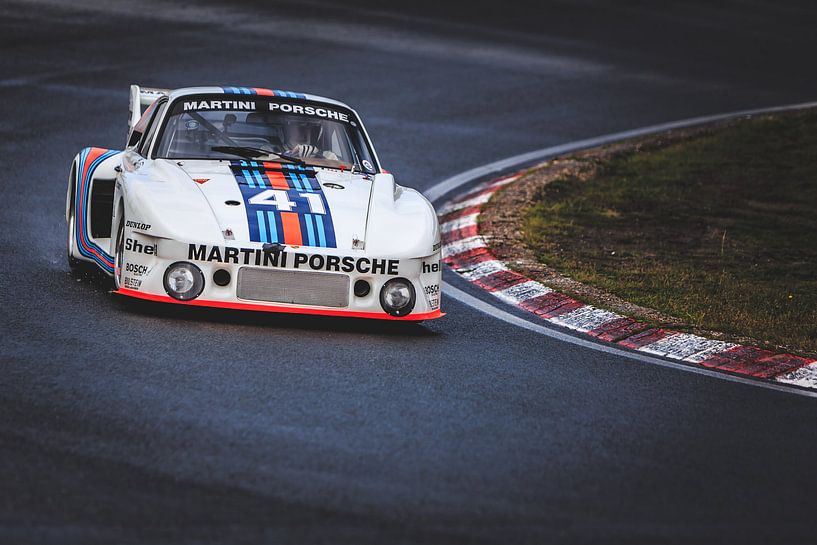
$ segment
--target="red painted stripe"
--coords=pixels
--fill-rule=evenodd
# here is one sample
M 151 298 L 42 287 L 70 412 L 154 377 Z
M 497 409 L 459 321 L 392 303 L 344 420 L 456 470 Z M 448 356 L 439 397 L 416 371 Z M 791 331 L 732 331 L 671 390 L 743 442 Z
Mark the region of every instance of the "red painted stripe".
M 274 94 L 271 90 L 263 88 L 252 88 L 256 93 L 257 95 L 266 96 L 274 96 Z
M 272 312 L 298 314 L 351 317 L 400 321 L 415 321 L 435 319 L 446 315 L 438 309 L 427 313 L 410 314 L 404 317 L 395 317 L 385 313 L 352 311 L 346 310 L 326 309 L 259 304 L 205 300 L 179 301 L 168 296 L 146 293 L 124 288 L 120 288 L 116 293 L 122 295 L 151 301 L 178 304 L 190 306 L 220 308 L 243 310 Z
M 471 206 L 445 214 L 439 217 L 439 222 L 442 224 L 458 218 L 469 215 L 476 214 L 480 212 L 480 206 Z
M 271 171 L 267 170 L 265 173 L 273 188 L 286 190 L 289 189 L 289 185 L 283 173 L 279 171 Z
M 651 328 L 639 333 L 631 336 L 618 342 L 621 345 L 633 349 L 637 349 L 657 341 L 667 336 L 671 332 L 658 328 Z
M 528 281 L 528 278 L 514 271 L 508 270 L 499 271 L 473 281 L 473 283 L 489 291 L 499 291 Z
M 588 332 L 588 335 L 610 342 L 615 342 L 625 338 L 631 336 L 647 327 L 646 324 L 637 321 L 631 318 L 624 317 L 618 319 L 612 320 L 595 329 Z
M 478 235 L 478 226 L 476 224 L 464 227 L 451 231 L 447 233 L 443 233 L 442 237 L 444 243 L 448 243 Z
M 468 267 L 482 262 L 495 259 L 495 258 L 486 247 L 479 247 L 444 258 L 445 263 L 455 269 Z
M 282 222 L 283 231 L 285 244 L 299 246 L 303 245 L 301 229 L 298 214 L 293 212 L 281 212 L 280 215 Z
M 556 292 L 549 292 L 549 293 L 523 301 L 520 305 L 523 309 L 527 310 L 543 318 L 550 318 L 564 314 L 585 306 L 585 305 L 563 294 Z
M 771 351 L 749 346 L 738 346 L 713 356 L 700 363 L 704 366 L 760 378 L 772 378 L 793 371 L 810 363 L 814 360 L 788 354 L 775 354 Z

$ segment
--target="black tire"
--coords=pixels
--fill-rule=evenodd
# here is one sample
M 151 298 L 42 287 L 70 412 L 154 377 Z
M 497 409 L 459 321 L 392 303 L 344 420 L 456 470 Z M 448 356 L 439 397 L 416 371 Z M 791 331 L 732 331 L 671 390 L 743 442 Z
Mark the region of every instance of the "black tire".
M 71 254 L 72 245 L 75 239 L 75 214 L 72 203 L 69 215 L 68 229 L 67 250 L 67 262 L 69 267 L 72 272 L 77 273 L 87 274 L 96 268 L 91 264 L 75 257 Z

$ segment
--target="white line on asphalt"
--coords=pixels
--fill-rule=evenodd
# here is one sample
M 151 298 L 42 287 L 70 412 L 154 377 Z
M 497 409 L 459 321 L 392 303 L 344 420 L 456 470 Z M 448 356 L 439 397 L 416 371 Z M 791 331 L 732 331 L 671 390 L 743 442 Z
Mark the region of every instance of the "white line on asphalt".
M 445 295 L 486 314 L 510 324 L 565 342 L 617 356 L 714 378 L 807 397 L 817 398 L 817 392 L 803 390 L 772 382 L 768 382 L 727 374 L 723 372 L 674 362 L 651 357 L 647 355 L 627 351 L 612 345 L 600 344 L 534 323 L 514 315 L 462 291 L 448 283 L 443 283 L 443 290 Z

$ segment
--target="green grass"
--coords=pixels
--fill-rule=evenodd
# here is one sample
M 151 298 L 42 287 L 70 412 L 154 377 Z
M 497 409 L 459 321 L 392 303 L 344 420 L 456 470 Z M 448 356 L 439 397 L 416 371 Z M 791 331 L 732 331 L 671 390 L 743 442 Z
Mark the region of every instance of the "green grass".
M 564 178 L 545 185 L 534 204 L 524 213 L 523 226 L 526 243 L 541 261 L 582 282 L 601 288 L 636 304 L 666 312 L 695 327 L 751 337 L 812 354 L 817 353 L 817 113 L 811 113 L 749 120 L 648 151 L 633 151 L 616 156 L 601 165 L 592 179 Z

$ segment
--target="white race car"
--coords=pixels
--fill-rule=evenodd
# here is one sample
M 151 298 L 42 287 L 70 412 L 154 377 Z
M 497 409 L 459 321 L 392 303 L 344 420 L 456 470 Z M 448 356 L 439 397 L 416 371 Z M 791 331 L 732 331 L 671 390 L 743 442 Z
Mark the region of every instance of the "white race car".
M 393 176 L 382 169 L 357 112 L 335 100 L 286 91 L 239 87 L 197 87 L 173 91 L 131 87 L 130 128 L 125 151 L 86 147 L 73 159 L 67 192 L 68 262 L 74 268 L 92 263 L 113 277 L 115 293 L 153 301 L 222 308 L 419 321 L 441 317 L 440 231 L 434 208 L 419 192 L 395 184 Z

